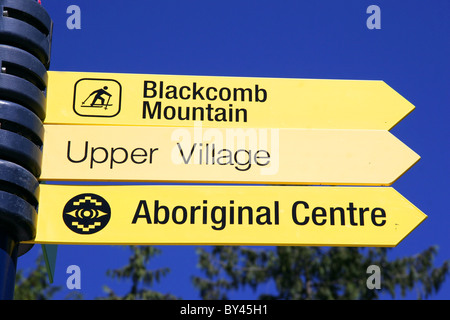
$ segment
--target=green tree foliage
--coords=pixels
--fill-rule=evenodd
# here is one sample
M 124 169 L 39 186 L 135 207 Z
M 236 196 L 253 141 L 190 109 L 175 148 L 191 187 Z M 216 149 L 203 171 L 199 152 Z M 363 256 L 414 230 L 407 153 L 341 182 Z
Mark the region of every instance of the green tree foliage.
M 383 248 L 311 247 L 260 247 L 216 246 L 214 247 L 198 247 L 199 266 L 205 275 L 201 277 L 193 277 L 193 282 L 203 299 L 228 299 L 234 291 L 250 288 L 259 294 L 258 299 L 378 299 L 382 297 L 404 297 L 409 292 L 415 292 L 418 299 L 425 299 L 438 292 L 449 272 L 449 260 L 439 267 L 434 267 L 434 260 L 438 248 L 434 246 L 413 256 L 388 260 L 389 249 Z M 169 268 L 150 269 L 151 260 L 162 252 L 153 246 L 130 246 L 131 254 L 128 264 L 122 268 L 106 272 L 111 278 L 131 281 L 130 291 L 121 296 L 105 285 L 107 296 L 100 299 L 178 299 L 174 295 L 151 290 L 152 286 L 162 280 L 169 272 Z M 36 261 L 36 268 L 26 272 L 19 270 L 16 278 L 15 299 L 26 299 L 39 300 L 50 299 L 62 288 L 49 284 L 43 257 L 41 254 Z M 366 269 L 371 265 L 378 265 L 381 271 L 381 289 L 368 289 L 366 282 L 369 276 Z M 264 288 L 271 286 L 270 292 L 264 292 Z M 82 298 L 66 296 L 66 298 Z
M 16 274 L 16 278 L 14 296 L 14 300 L 47 300 L 52 298 L 54 294 L 61 290 L 61 287 L 52 285 L 49 283 L 47 271 L 42 253 L 36 258 L 36 264 L 34 269 L 25 271 L 23 270 L 18 270 Z
M 206 277 L 193 277 L 194 285 L 199 289 L 202 299 L 228 299 L 231 291 L 247 288 L 257 291 L 271 283 L 275 289 L 271 292 L 259 293 L 259 299 L 379 299 L 382 294 L 396 298 L 399 292 L 403 298 L 410 290 L 416 290 L 418 299 L 424 299 L 437 292 L 449 272 L 449 260 L 440 267 L 434 267 L 433 261 L 438 249 L 434 246 L 414 256 L 388 261 L 388 249 L 384 248 L 310 247 L 296 247 L 254 248 L 227 246 L 215 246 L 209 251 L 204 248 L 199 248 L 199 264 Z M 371 265 L 378 265 L 381 271 L 381 289 L 368 289 L 366 282 L 369 276 L 366 269 Z
M 160 254 L 160 250 L 152 246 L 130 246 L 132 253 L 129 259 L 129 264 L 120 269 L 112 270 L 108 270 L 107 275 L 113 278 L 122 279 L 131 279 L 131 288 L 129 292 L 122 296 L 118 296 L 112 289 L 105 285 L 104 289 L 108 295 L 107 297 L 101 299 L 116 300 L 145 300 L 150 299 L 154 300 L 171 299 L 176 299 L 176 297 L 171 294 L 165 294 L 149 289 L 152 285 L 158 282 L 169 272 L 169 268 L 162 268 L 154 270 L 148 270 L 150 260 L 158 254 Z

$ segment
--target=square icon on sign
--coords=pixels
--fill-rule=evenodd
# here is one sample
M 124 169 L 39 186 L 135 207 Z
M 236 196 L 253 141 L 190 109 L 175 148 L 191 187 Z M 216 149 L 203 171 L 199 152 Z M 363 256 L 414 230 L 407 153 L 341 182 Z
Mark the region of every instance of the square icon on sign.
M 101 79 L 86 78 L 76 81 L 74 88 L 74 98 L 73 109 L 76 114 L 80 116 L 93 117 L 114 117 L 120 112 L 121 106 L 121 93 L 122 89 L 120 84 L 118 81 L 111 79 Z

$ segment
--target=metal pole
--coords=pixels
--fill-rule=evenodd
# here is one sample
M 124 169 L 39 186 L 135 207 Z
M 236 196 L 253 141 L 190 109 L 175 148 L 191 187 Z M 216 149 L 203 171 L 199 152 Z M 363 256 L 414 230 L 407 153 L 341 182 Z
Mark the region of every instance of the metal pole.
M 16 242 L 6 234 L 4 232 L 0 232 L 0 273 L 0 300 L 9 300 L 13 299 L 15 282 L 16 269 L 18 246 Z
M 43 123 L 46 113 L 45 107 L 46 103 L 47 71 L 49 67 L 52 30 L 53 24 L 48 14 L 40 4 L 33 0 L 0 0 L 0 36 L 2 40 L 0 46 L 0 204 L 0 299 L 14 299 L 14 292 L 17 258 L 28 251 L 32 247 L 19 242 L 32 240 L 36 233 L 37 208 L 39 197 L 39 184 L 38 179 L 41 169 L 43 137 Z

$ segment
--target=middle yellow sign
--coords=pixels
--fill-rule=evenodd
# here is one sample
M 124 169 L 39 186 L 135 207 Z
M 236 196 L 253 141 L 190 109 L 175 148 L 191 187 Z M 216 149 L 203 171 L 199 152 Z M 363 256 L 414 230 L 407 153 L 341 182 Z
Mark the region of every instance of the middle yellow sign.
M 386 130 L 338 130 L 320 129 L 204 128 L 198 123 L 193 127 L 153 127 L 66 125 L 45 125 L 45 136 L 41 180 L 65 180 L 187 182 L 203 182 L 332 185 L 390 185 L 419 160 L 419 156 Z

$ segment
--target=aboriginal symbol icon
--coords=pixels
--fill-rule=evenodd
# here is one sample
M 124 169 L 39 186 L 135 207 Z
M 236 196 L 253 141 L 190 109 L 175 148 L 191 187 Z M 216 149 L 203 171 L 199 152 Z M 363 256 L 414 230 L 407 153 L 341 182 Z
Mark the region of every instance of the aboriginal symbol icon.
M 63 219 L 67 227 L 74 232 L 80 234 L 93 234 L 103 229 L 109 222 L 111 215 L 111 210 L 107 201 L 102 197 L 98 195 L 90 193 L 84 193 L 74 197 L 67 202 L 63 210 Z

